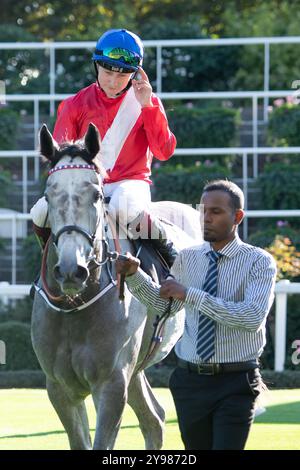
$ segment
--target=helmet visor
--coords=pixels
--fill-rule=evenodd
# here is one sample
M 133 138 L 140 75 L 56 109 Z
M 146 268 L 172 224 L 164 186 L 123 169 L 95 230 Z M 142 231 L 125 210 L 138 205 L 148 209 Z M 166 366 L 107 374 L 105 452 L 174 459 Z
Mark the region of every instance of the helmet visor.
M 129 65 L 129 66 L 138 67 L 141 61 L 141 57 L 137 54 L 126 49 L 122 48 L 105 48 L 107 49 L 100 50 L 96 50 L 95 53 L 96 54 L 103 57 L 100 58 L 106 58 L 118 61 L 119 62 Z

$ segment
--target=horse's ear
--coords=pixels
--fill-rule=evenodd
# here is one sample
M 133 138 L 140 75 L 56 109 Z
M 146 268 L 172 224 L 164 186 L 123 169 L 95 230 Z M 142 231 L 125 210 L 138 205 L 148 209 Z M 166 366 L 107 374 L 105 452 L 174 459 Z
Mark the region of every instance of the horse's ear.
M 90 161 L 92 161 L 98 153 L 100 149 L 100 136 L 98 131 L 94 124 L 90 123 L 84 139 L 86 149 L 87 149 L 90 155 Z
M 43 124 L 40 131 L 39 135 L 40 145 L 40 153 L 49 160 L 52 161 L 54 160 L 56 151 L 58 150 L 58 146 L 56 142 L 53 138 L 52 135 L 48 129 L 46 124 Z

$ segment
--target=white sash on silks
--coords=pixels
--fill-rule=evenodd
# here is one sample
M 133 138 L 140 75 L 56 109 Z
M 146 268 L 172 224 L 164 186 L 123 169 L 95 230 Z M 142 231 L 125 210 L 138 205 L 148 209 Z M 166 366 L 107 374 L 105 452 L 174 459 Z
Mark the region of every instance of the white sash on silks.
M 106 170 L 113 168 L 123 146 L 127 138 L 135 124 L 141 112 L 141 106 L 135 96 L 133 88 L 131 86 L 123 100 L 111 126 L 107 131 L 101 143 L 98 158 Z

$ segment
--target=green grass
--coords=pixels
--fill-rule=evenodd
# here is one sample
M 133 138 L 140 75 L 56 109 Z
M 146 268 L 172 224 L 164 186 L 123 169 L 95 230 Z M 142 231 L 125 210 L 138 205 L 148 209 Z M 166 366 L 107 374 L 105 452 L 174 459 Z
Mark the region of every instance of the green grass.
M 67 437 L 59 420 L 49 401 L 45 390 L 8 389 L 10 390 L 0 390 L 0 450 L 52 450 L 68 449 L 68 442 Z M 264 405 L 268 411 L 256 419 L 251 431 L 247 446 L 249 450 L 275 449 L 280 450 L 294 450 L 300 448 L 300 389 L 280 390 L 268 392 Z M 177 424 L 176 414 L 171 396 L 168 389 L 155 389 L 154 392 L 166 411 L 167 422 L 165 432 L 164 449 L 175 450 L 183 449 Z M 126 407 L 121 429 L 117 440 L 116 449 L 127 450 L 144 449 L 144 442 L 135 416 L 130 408 Z M 87 398 L 86 402 L 90 421 L 91 432 L 93 437 L 95 426 L 95 414 L 91 398 Z

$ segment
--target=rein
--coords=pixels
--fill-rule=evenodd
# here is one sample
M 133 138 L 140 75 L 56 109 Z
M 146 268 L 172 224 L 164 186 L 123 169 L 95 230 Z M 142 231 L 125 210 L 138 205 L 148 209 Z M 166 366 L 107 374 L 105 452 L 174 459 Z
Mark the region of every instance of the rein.
M 173 300 L 173 298 L 170 298 L 166 309 L 161 316 L 157 315 L 155 321 L 153 325 L 154 330 L 153 333 L 148 350 L 141 364 L 137 369 L 136 373 L 142 371 L 147 365 L 147 363 L 151 358 L 162 341 L 163 339 L 163 333 L 165 324 L 171 313 L 171 309 Z

